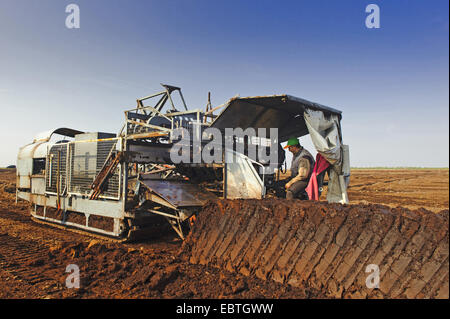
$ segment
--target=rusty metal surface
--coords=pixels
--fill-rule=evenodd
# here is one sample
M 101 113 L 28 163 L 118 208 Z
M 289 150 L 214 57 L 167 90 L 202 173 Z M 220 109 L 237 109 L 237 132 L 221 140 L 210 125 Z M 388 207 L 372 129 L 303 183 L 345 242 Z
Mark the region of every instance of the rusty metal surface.
M 209 200 L 217 198 L 214 194 L 203 190 L 197 185 L 190 184 L 182 181 L 164 180 L 152 180 L 148 179 L 141 181 L 146 187 L 172 204 L 177 207 L 191 207 L 202 206 Z

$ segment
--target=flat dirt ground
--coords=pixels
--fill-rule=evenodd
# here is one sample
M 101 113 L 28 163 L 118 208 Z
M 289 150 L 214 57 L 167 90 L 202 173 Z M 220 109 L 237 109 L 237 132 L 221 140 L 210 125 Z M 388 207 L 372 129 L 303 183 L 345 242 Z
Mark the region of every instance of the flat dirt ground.
M 308 287 L 294 287 L 226 271 L 211 267 L 191 264 L 179 254 L 182 243 L 172 234 L 168 234 L 158 240 L 136 243 L 119 244 L 35 223 L 30 220 L 27 203 L 23 201 L 15 202 L 15 169 L 0 169 L 0 298 L 326 298 L 323 293 Z M 449 169 L 417 170 L 409 169 L 379 170 L 359 169 L 352 172 L 349 194 L 351 204 L 371 203 L 384 204 L 393 207 L 402 206 L 412 209 L 423 208 L 435 212 L 448 209 L 449 193 Z M 79 289 L 70 289 L 65 286 L 67 277 L 66 267 L 71 264 L 77 264 L 80 270 L 81 281 Z
M 408 208 L 412 210 L 420 208 L 424 208 L 431 211 L 436 212 L 449 208 L 449 169 L 354 169 L 351 173 L 350 183 L 348 193 L 350 204 L 366 203 L 383 204 L 391 207 L 395 207 L 399 206 Z

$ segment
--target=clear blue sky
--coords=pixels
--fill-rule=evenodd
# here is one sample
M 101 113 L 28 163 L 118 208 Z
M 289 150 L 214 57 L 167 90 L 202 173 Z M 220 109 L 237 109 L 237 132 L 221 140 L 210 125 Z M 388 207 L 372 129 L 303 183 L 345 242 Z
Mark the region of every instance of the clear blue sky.
M 181 86 L 189 108 L 205 108 L 208 90 L 212 92 L 213 105 L 218 105 L 235 95 L 248 96 L 288 93 L 343 110 L 343 126 L 344 142 L 350 145 L 352 166 L 418 166 L 449 167 L 449 33 L 448 0 L 403 0 L 337 1 L 333 0 L 285 1 L 205 1 L 45 0 L 40 1 L 0 0 L 0 96 L 2 149 L 0 155 L 0 167 L 15 163 L 18 148 L 30 142 L 35 134 L 56 127 L 65 126 L 87 131 L 118 131 L 123 123 L 123 110 L 134 107 L 135 99 L 160 90 L 159 82 Z M 379 4 L 381 12 L 381 29 L 365 28 L 365 7 L 371 3 Z M 71 3 L 79 4 L 81 13 L 81 29 L 67 29 L 65 7 Z

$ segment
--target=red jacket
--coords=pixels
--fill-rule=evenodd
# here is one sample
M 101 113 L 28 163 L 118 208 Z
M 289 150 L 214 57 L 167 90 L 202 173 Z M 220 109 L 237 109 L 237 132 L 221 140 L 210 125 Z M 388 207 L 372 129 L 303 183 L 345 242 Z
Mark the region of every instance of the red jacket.
M 306 191 L 310 200 L 319 200 L 319 192 L 318 188 L 317 175 L 318 175 L 328 168 L 330 164 L 328 162 L 320 153 L 317 153 L 316 158 L 316 160 L 313 171 L 308 184 L 306 188 Z

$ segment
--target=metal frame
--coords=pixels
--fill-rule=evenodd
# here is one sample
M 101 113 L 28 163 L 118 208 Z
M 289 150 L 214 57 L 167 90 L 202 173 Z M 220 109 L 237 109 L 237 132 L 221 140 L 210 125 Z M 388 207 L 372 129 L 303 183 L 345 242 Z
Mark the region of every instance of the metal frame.
M 156 151 L 155 147 L 163 153 L 170 144 L 173 130 L 179 127 L 191 127 L 195 123 L 206 127 L 213 126 L 220 117 L 212 113 L 217 110 L 223 108 L 221 115 L 225 112 L 234 100 L 239 99 L 249 103 L 254 99 L 263 97 L 243 98 L 234 97 L 226 103 L 213 108 L 208 94 L 208 102 L 205 112 L 198 110 L 188 110 L 180 88 L 162 84 L 165 90 L 136 100 L 138 107 L 124 111 L 125 121 L 117 137 L 104 139 L 72 141 L 60 145 L 66 145 L 66 169 L 65 188 L 56 192 L 47 191 L 46 183 L 52 172 L 46 169 L 44 180 L 45 188 L 44 195 L 31 193 L 33 179 L 30 175 L 30 191 L 17 188 L 16 196 L 29 201 L 35 205 L 33 216 L 41 220 L 47 220 L 62 225 L 76 227 L 93 232 L 116 237 L 123 234 L 125 221 L 143 213 L 154 214 L 165 217 L 178 236 L 184 239 L 181 223 L 187 219 L 198 210 L 201 206 L 184 207 L 176 205 L 174 201 L 164 197 L 153 189 L 147 187 L 143 188 L 145 199 L 152 207 L 143 208 L 142 203 L 135 204 L 130 209 L 127 195 L 130 190 L 139 195 L 142 175 L 160 173 L 160 178 L 170 183 L 171 179 L 178 179 L 177 166 L 169 162 L 157 163 L 158 157 L 145 155 Z M 79 143 L 107 141 L 116 140 L 107 156 L 105 164 L 112 152 L 124 152 L 124 158 L 118 165 L 117 170 L 119 178 L 117 197 L 112 197 L 101 193 L 98 198 L 89 199 L 89 195 L 71 191 L 72 185 L 73 169 L 70 165 L 73 155 L 70 150 L 71 146 Z M 81 225 L 68 222 L 64 219 L 60 221 L 36 214 L 36 205 L 44 207 L 44 213 L 48 207 L 60 209 L 65 216 L 68 210 L 85 214 L 86 218 L 86 225 Z M 221 164 L 191 163 L 191 167 L 196 169 L 215 167 L 223 167 L 223 197 L 228 197 L 226 185 L 231 182 L 227 172 L 227 164 L 225 160 L 225 149 L 223 149 L 223 158 Z M 264 167 L 261 163 L 255 161 L 242 154 L 238 154 L 248 163 L 248 172 L 261 188 L 261 197 L 265 197 L 265 176 L 260 177 L 253 165 Z M 114 231 L 110 232 L 90 227 L 88 222 L 91 215 L 113 218 L 114 222 Z M 339 111 L 301 99 L 286 95 L 272 97 L 283 98 L 308 107 L 320 109 L 341 115 Z M 83 132 L 69 129 L 58 129 L 45 134 L 34 140 L 34 150 L 43 143 L 48 143 L 51 134 L 59 132 L 68 132 L 74 136 Z M 176 111 L 171 94 L 175 91 L 179 92 L 185 111 Z M 155 122 L 164 121 L 171 127 L 166 127 L 149 123 L 156 118 Z M 145 106 L 144 102 L 157 98 L 156 104 Z M 163 113 L 163 109 L 169 100 L 171 108 L 169 112 Z M 54 144 L 49 143 L 47 147 L 47 157 Z M 132 183 L 136 183 L 135 189 L 131 189 Z M 187 122 L 182 116 L 190 117 Z M 165 208 L 157 209 L 158 204 Z M 48 166 L 52 165 L 52 161 L 48 161 Z M 208 122 L 209 117 L 214 120 Z M 129 172 L 135 170 L 130 176 Z M 20 155 L 19 160 L 24 156 Z

